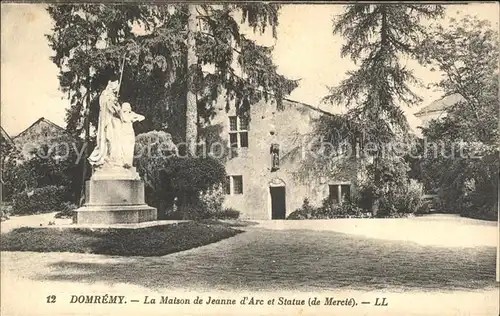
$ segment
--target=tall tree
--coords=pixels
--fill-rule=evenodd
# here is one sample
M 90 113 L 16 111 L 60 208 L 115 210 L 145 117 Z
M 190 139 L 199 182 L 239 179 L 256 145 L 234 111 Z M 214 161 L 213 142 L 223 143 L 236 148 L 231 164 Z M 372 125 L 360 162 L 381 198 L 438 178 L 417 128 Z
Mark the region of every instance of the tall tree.
M 175 141 L 188 140 L 191 145 L 196 138 L 196 115 L 208 121 L 214 114 L 214 103 L 224 91 L 228 106 L 233 99 L 238 112 L 245 112 L 249 106 L 264 98 L 275 99 L 280 108 L 282 99 L 297 86 L 297 82 L 290 80 L 279 74 L 272 60 L 272 48 L 258 45 L 241 31 L 241 25 L 246 24 L 259 33 L 271 28 L 275 37 L 278 18 L 279 6 L 274 4 L 254 3 L 215 5 L 76 5 L 51 5 L 48 10 L 55 23 L 53 31 L 49 38 L 52 47 L 56 52 L 53 60 L 61 69 L 60 86 L 72 95 L 72 105 L 67 117 L 68 127 L 78 132 L 82 117 L 81 95 L 85 90 L 86 71 L 90 69 L 92 91 L 101 91 L 109 77 L 118 74 L 122 57 L 127 55 L 127 63 L 123 80 L 121 97 L 132 102 L 138 111 L 146 114 L 147 120 L 138 128 L 139 132 L 155 129 L 165 129 L 166 122 Z M 90 107 L 91 124 L 96 125 L 98 107 L 95 101 Z M 83 50 L 82 41 L 88 39 L 90 50 Z M 186 117 L 187 104 L 189 120 L 179 120 L 179 116 Z M 203 66 L 211 65 L 212 71 L 203 71 Z M 196 99 L 197 111 L 192 107 Z
M 89 154 L 90 140 L 90 127 L 91 101 L 97 97 L 99 91 L 105 83 L 104 78 L 111 70 L 97 66 L 92 59 L 95 52 L 99 47 L 113 45 L 131 34 L 131 28 L 127 22 L 146 21 L 148 26 L 153 20 L 147 18 L 149 13 L 145 7 L 136 8 L 129 6 L 114 7 L 81 5 L 54 5 L 46 8 L 54 23 L 53 33 L 47 36 L 50 45 L 56 54 L 50 59 L 61 69 L 59 79 L 61 90 L 69 94 L 70 106 L 66 114 L 67 130 L 76 136 L 84 135 L 85 141 L 83 145 L 84 157 L 81 161 L 82 179 L 86 178 L 89 168 L 86 158 Z M 81 204 L 84 198 L 84 181 L 82 181 L 81 191 L 79 195 Z M 126 15 L 129 19 L 119 20 L 122 15 Z
M 498 31 L 492 28 L 488 22 L 468 16 L 460 20 L 450 20 L 450 27 L 445 28 L 437 24 L 419 46 L 422 51 L 421 58 L 432 69 L 436 68 L 444 74 L 441 81 L 434 84 L 447 94 L 459 93 L 465 100 L 454 105 L 443 119 L 432 121 L 422 132 L 428 143 L 440 144 L 444 154 L 435 155 L 430 149 L 421 161 L 424 179 L 429 187 L 437 189 L 445 210 L 469 216 L 492 219 L 497 218 L 499 149 L 500 137 L 498 130 L 498 81 L 499 69 L 498 65 L 499 49 Z
M 479 19 L 471 16 L 467 16 L 459 20 L 453 19 L 449 20 L 450 27 L 446 28 L 441 25 L 433 25 L 432 30 L 419 44 L 419 56 L 421 61 L 433 70 L 438 70 L 444 74 L 443 79 L 433 85 L 448 95 L 457 93 L 464 97 L 465 101 L 461 104 L 457 104 L 456 111 L 464 111 L 461 116 L 469 118 L 461 122 L 460 130 L 450 130 L 449 133 L 462 133 L 454 136 L 469 141 L 478 141 L 489 144 L 498 144 L 498 68 L 499 48 L 498 31 L 494 29 L 488 21 Z
M 188 152 L 192 155 L 196 154 L 197 135 L 198 117 L 196 91 L 193 80 L 194 76 L 190 76 L 191 81 L 188 87 L 186 95 L 186 140 Z M 196 5 L 188 5 L 188 18 L 187 27 L 188 31 L 187 38 L 187 67 L 188 71 L 191 69 L 195 70 L 198 65 L 198 59 L 196 53 L 196 43 L 195 34 L 197 27 L 197 14 Z
M 369 142 L 376 147 L 371 167 L 374 187 L 376 191 L 374 195 L 373 212 L 377 213 L 381 187 L 384 181 L 384 171 L 387 160 L 382 157 L 382 148 L 408 134 L 409 126 L 401 106 L 405 103 L 408 107 L 415 104 L 421 100 L 411 89 L 411 85 L 418 83 L 411 70 L 401 64 L 400 59 L 405 56 L 415 57 L 417 40 L 425 34 L 425 29 L 421 23 L 422 19 L 437 18 L 443 14 L 443 9 L 440 5 L 384 4 L 376 5 L 364 4 L 348 5 L 343 13 L 334 19 L 333 33 L 341 35 L 345 40 L 341 50 L 341 57 L 349 56 L 353 62 L 359 66 L 357 70 L 347 72 L 348 77 L 337 86 L 330 89 L 330 94 L 324 98 L 325 102 L 348 107 L 347 117 L 359 127 L 365 144 Z

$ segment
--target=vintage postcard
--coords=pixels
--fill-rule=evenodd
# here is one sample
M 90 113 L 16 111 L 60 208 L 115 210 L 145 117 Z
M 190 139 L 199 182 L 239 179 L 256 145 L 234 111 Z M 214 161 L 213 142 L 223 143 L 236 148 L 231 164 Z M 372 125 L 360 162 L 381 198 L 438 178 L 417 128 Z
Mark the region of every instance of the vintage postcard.
M 499 78 L 499 4 L 495 2 L 446 3 L 306 2 L 157 2 L 85 3 L 59 2 L 1 3 L 1 315 L 493 315 L 499 315 Z

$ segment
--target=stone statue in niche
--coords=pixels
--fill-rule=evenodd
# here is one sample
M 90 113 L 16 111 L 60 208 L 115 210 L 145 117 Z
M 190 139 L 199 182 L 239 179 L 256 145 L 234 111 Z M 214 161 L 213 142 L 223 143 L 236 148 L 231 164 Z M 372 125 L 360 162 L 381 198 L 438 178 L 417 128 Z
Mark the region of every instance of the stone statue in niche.
M 270 150 L 272 163 L 271 170 L 272 171 L 277 171 L 279 168 L 280 163 L 279 150 L 279 144 L 273 143 Z

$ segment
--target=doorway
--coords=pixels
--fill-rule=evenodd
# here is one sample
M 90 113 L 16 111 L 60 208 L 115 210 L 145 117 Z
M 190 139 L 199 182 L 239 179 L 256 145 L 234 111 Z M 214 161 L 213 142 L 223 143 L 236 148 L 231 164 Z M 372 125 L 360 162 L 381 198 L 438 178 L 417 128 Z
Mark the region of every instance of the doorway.
M 270 187 L 271 200 L 272 218 L 273 219 L 285 219 L 286 217 L 286 196 L 285 186 L 279 186 L 277 187 Z

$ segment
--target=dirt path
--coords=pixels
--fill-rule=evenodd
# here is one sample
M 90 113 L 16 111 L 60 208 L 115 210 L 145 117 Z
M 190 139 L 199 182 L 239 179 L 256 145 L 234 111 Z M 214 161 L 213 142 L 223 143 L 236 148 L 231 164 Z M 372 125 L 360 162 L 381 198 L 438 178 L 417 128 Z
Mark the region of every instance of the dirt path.
M 70 253 L 1 252 L 2 284 L 2 315 L 66 315 L 110 313 L 116 314 L 146 311 L 150 314 L 184 314 L 188 311 L 185 306 L 143 305 L 144 296 L 157 297 L 161 295 L 192 297 L 213 295 L 215 291 L 219 297 L 241 297 L 250 294 L 266 298 L 283 296 L 285 290 L 287 297 L 335 297 L 341 299 L 352 297 L 359 301 L 387 297 L 390 303 L 390 313 L 396 315 L 495 315 L 498 310 L 498 286 L 495 282 L 495 250 L 489 238 L 470 238 L 478 244 L 464 247 L 466 237 L 488 235 L 495 226 L 466 223 L 454 223 L 441 219 L 434 221 L 411 220 L 385 220 L 386 230 L 377 229 L 374 220 L 354 221 L 302 221 L 266 222 L 246 228 L 246 232 L 213 244 L 161 257 L 118 257 Z M 139 299 L 141 303 L 129 304 L 125 310 L 122 306 L 82 305 L 69 304 L 72 295 L 89 295 L 93 294 L 125 295 L 130 299 Z M 339 306 L 303 307 L 301 315 L 345 314 Z M 389 307 L 361 306 L 344 311 L 350 313 L 376 315 L 386 314 Z M 203 315 L 231 314 L 228 307 L 203 306 Z M 238 314 L 266 315 L 266 310 L 239 306 Z M 297 314 L 297 307 L 276 306 L 272 311 L 287 314 Z M 53 294 L 58 297 L 57 305 L 46 304 L 46 297 Z M 405 233 L 403 240 L 395 240 L 396 228 Z M 451 242 L 445 237 L 451 234 L 462 243 Z M 432 243 L 423 237 L 429 235 L 441 241 Z

